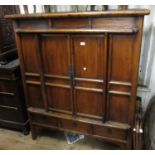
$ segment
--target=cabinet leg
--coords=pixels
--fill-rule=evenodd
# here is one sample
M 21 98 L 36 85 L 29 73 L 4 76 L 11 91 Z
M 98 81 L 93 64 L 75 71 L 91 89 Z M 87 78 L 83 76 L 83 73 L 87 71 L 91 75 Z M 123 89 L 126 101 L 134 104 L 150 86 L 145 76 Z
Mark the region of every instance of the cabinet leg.
M 31 124 L 31 129 L 32 139 L 35 140 L 37 139 L 37 135 L 36 126 L 32 125 Z

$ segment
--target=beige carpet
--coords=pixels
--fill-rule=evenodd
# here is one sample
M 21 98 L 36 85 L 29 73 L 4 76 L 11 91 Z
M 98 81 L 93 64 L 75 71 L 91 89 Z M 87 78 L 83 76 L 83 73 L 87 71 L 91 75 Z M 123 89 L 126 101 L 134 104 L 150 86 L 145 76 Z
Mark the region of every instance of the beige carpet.
M 110 143 L 105 142 L 105 141 L 93 138 L 87 137 L 86 137 L 83 139 L 74 144 L 67 144 L 67 142 L 66 140 L 63 132 L 55 131 L 43 130 L 40 132 L 38 137 L 37 140 L 32 140 L 31 135 L 32 134 L 30 134 L 26 136 L 21 133 L 21 132 L 0 128 L 0 149 L 3 150 L 54 150 L 91 150 L 110 150 L 119 149 L 119 147 Z

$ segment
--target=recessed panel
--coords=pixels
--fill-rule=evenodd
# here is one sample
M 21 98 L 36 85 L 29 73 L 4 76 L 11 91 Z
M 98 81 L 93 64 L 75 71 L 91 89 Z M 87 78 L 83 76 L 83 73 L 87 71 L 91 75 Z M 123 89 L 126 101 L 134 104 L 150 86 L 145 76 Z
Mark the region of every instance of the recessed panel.
M 132 66 L 133 66 L 133 62 L 134 50 L 134 41 L 135 43 L 134 35 L 112 35 L 110 36 L 109 53 L 109 80 L 124 82 L 131 82 L 132 78 L 132 73 L 134 69 Z
M 46 19 L 27 19 L 23 20 L 19 20 L 18 23 L 18 27 L 24 29 L 47 29 L 49 27 L 48 24 L 48 20 Z
M 114 121 L 119 122 L 126 123 L 128 122 L 129 108 L 130 104 L 130 100 L 129 96 L 121 95 L 114 94 L 110 94 L 109 97 L 109 102 L 108 109 L 109 119 L 110 121 Z
M 71 105 L 71 90 L 68 88 L 64 88 L 53 86 L 47 86 L 46 91 L 48 99 L 49 108 L 50 108 L 54 111 L 59 111 L 57 112 L 61 111 L 59 112 L 64 111 L 70 111 L 70 113 L 72 108 Z
M 73 46 L 75 71 L 75 77 L 83 78 L 98 79 L 103 79 L 104 77 L 103 73 L 104 71 L 104 53 L 103 40 L 104 42 L 103 36 L 92 36 L 94 35 L 88 36 L 89 35 L 81 36 L 76 35 L 78 36 L 73 36 Z
M 97 118 L 97 117 L 101 117 L 102 119 L 103 113 L 103 109 L 105 102 L 104 104 L 103 93 L 90 91 L 78 90 L 76 90 L 76 105 L 77 113 L 82 114 L 87 117 L 88 114 L 88 117 L 91 117 L 91 115 Z
M 51 75 L 68 76 L 69 76 L 69 70 L 70 60 L 70 56 L 69 41 L 67 36 L 63 35 L 43 35 L 40 37 L 41 47 L 41 52 L 43 60 L 44 70 L 45 73 Z
M 75 18 L 77 19 L 73 18 L 69 19 L 63 18 L 65 19 L 54 19 L 53 22 L 53 27 L 55 28 L 70 29 L 76 29 L 74 28 L 78 29 L 89 28 L 90 26 L 89 22 L 89 18 Z
M 41 86 L 37 85 L 27 84 L 27 90 L 28 98 L 29 104 L 28 102 L 29 106 L 30 106 L 38 108 L 44 108 L 43 100 L 41 92 Z
M 35 35 L 29 34 L 22 34 L 21 37 L 21 42 L 22 50 L 20 52 L 22 53 L 24 66 L 25 72 L 34 73 L 39 73 L 40 67 L 39 69 L 38 57 L 37 52 L 38 52 L 36 47 L 39 46 L 36 43 L 35 39 Z

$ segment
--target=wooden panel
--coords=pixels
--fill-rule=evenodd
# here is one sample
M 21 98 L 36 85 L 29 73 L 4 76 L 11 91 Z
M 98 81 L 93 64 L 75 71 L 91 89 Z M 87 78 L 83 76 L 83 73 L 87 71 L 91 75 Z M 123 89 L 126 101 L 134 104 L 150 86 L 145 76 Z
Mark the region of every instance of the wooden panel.
M 128 122 L 129 112 L 129 106 L 132 106 L 130 102 L 130 100 L 129 96 L 126 96 L 114 94 L 110 94 L 109 96 L 108 111 L 107 111 L 109 115 L 108 118 L 109 120 L 123 123 L 127 123 Z
M 44 108 L 42 95 L 41 92 L 41 86 L 39 85 L 31 84 L 27 84 L 27 90 L 28 98 L 29 104 L 28 102 L 29 106 L 30 106 L 38 108 Z
M 49 117 L 44 115 L 32 114 L 32 120 L 33 122 L 37 122 L 48 125 L 57 126 L 59 125 L 58 119 L 57 119 L 53 117 Z
M 36 77 L 37 76 L 26 76 L 25 80 L 26 78 L 26 81 L 31 81 L 40 82 L 40 76 Z
M 94 92 L 83 90 L 75 90 L 75 94 L 76 98 L 75 97 L 76 107 L 77 115 L 86 117 L 90 117 L 98 119 L 102 119 L 103 113 L 103 109 L 105 102 L 104 104 L 103 93 L 97 92 L 94 91 Z
M 93 134 L 95 135 L 102 136 L 106 137 L 111 138 L 117 139 L 126 140 L 127 136 L 127 129 L 126 131 L 124 130 L 110 128 L 101 126 L 94 126 Z
M 105 50 L 103 46 L 104 44 L 104 40 L 103 35 L 86 35 L 80 36 L 77 35 L 72 37 L 73 49 L 73 58 L 75 73 L 74 71 L 75 80 L 74 84 L 75 83 L 74 99 L 76 110 L 76 114 L 79 116 L 87 117 L 95 119 L 103 119 L 105 103 L 104 81 L 105 73 L 104 67 L 105 57 Z
M 134 47 L 135 35 L 110 35 L 109 53 L 109 78 L 108 78 L 110 82 L 110 80 L 124 82 L 131 82 L 132 78 L 132 72 L 134 69 L 133 67 L 132 69 L 133 61 L 134 51 Z M 121 49 L 120 47 L 121 45 Z
M 70 56 L 70 46 L 68 36 L 64 35 L 46 35 L 46 34 L 40 36 L 40 41 L 41 47 L 40 45 L 41 51 L 42 59 L 44 70 L 44 75 L 46 83 L 45 84 L 46 88 L 46 92 L 48 100 L 48 108 L 51 110 L 61 112 L 67 112 L 71 113 L 72 103 L 71 101 L 72 97 L 72 93 L 70 84 L 69 67 L 71 63 Z
M 13 85 L 11 81 L 1 80 L 0 81 L 0 92 L 2 92 L 13 93 L 14 91 Z
M 99 36 L 92 35 L 78 36 L 78 35 L 73 37 L 73 44 L 75 68 L 75 77 L 83 78 L 98 79 L 103 79 L 103 74 L 104 58 L 103 41 L 103 36 L 97 35 Z
M 129 86 L 120 85 L 110 84 L 109 87 L 109 91 L 113 90 L 111 91 L 115 90 L 116 91 L 126 92 L 130 92 L 131 91 L 131 87 Z
M 80 122 L 72 120 L 62 119 L 61 120 L 61 128 L 68 129 L 69 130 L 81 132 L 85 133 L 90 134 L 92 133 L 92 129 L 90 124 Z
M 78 18 L 74 19 L 73 17 L 73 19 L 67 18 L 68 19 L 64 18 L 66 19 L 54 19 L 53 22 L 53 27 L 56 28 L 71 29 L 76 28 L 74 29 L 78 29 L 81 28 L 79 29 L 83 28 L 81 29 L 86 28 L 90 28 L 89 19 L 90 18 Z
M 72 106 L 71 101 L 71 89 L 64 88 L 56 86 L 55 88 L 54 86 L 52 87 L 49 86 L 45 89 L 47 89 L 48 103 L 48 105 L 51 110 L 60 112 L 62 111 L 66 112 L 64 111 L 70 111 L 71 114 L 71 108 L 72 110 L 71 104 Z
M 8 108 L 0 107 L 0 119 L 5 120 L 11 121 L 15 121 L 16 122 L 21 120 L 19 116 L 18 111 L 15 109 Z
M 137 27 L 135 18 L 133 17 L 108 17 L 110 18 L 106 17 L 104 18 L 93 18 L 92 21 L 92 28 L 103 29 L 122 29 L 133 28 Z
M 44 71 L 45 73 L 51 75 L 55 75 L 68 76 L 68 68 L 70 63 L 70 59 L 69 42 L 68 37 L 64 35 L 41 35 L 40 39 L 42 55 L 43 59 Z
M 37 48 L 36 50 L 37 45 L 35 39 L 35 35 L 27 34 L 22 34 L 20 38 L 21 38 L 21 42 L 22 50 L 20 51 L 23 57 L 25 72 L 35 73 L 39 73 L 38 57 L 37 56 Z
M 83 81 L 78 78 L 79 79 L 75 78 L 75 86 L 83 87 L 86 88 L 90 88 L 103 89 L 103 87 L 104 83 L 102 79 L 101 81 L 103 82 L 93 82 L 89 81 L 89 83 L 85 77 Z
M 18 23 L 18 28 L 27 29 L 44 29 L 48 28 L 48 20 L 46 19 L 41 19 L 37 20 L 39 19 L 35 19 L 31 20 L 33 19 L 27 19 L 29 20 L 26 19 L 24 20 L 19 20 Z
M 130 110 L 132 106 L 133 108 L 133 104 L 131 101 L 133 86 L 133 81 L 134 65 L 133 61 L 136 53 L 135 52 L 135 45 L 134 43 L 136 38 L 135 35 L 110 35 L 109 40 L 110 38 L 109 51 L 109 62 L 108 67 L 109 71 L 108 76 L 108 88 L 107 113 L 107 119 L 113 121 L 125 123 L 129 123 L 130 121 L 131 116 L 129 116 Z M 121 43 L 121 47 L 120 49 L 120 45 Z
M 69 88 L 70 82 L 69 77 L 63 78 L 63 76 L 57 77 L 58 76 L 54 77 L 56 76 L 51 76 L 45 75 L 45 80 L 47 85 L 50 84 L 56 84 L 56 83 L 63 86 L 63 85 L 67 85 Z
M 13 107 L 17 107 L 16 103 L 17 101 L 15 98 L 15 96 L 9 95 L 5 95 L 0 93 L 0 108 L 2 106 Z

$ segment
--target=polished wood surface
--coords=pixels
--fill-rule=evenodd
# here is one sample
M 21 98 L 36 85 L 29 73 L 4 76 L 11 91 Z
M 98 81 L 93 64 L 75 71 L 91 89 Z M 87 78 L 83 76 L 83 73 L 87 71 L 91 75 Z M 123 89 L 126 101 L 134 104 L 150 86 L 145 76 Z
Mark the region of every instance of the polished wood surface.
M 24 15 L 20 14 L 16 15 L 7 15 L 6 18 L 11 19 L 26 19 L 31 18 L 29 19 L 36 18 L 51 18 L 68 17 L 97 17 L 102 16 L 100 17 L 109 16 L 136 16 L 134 15 L 140 16 L 147 15 L 151 12 L 150 11 L 149 9 L 131 9 L 129 10 L 110 10 L 104 11 L 88 12 L 73 12 L 57 13 L 50 13 L 42 14 L 44 13 L 30 14 Z
M 130 149 L 132 148 L 132 130 L 134 123 L 138 74 L 138 67 L 140 55 L 141 41 L 142 36 L 144 15 L 149 14 L 149 10 L 142 10 L 109 11 L 101 12 L 65 13 L 22 15 L 16 15 L 6 16 L 6 18 L 12 19 L 14 23 L 14 27 L 20 60 L 23 83 L 28 108 L 33 140 L 37 137 L 36 129 L 39 127 L 68 131 L 72 131 L 89 135 L 111 141 Z

